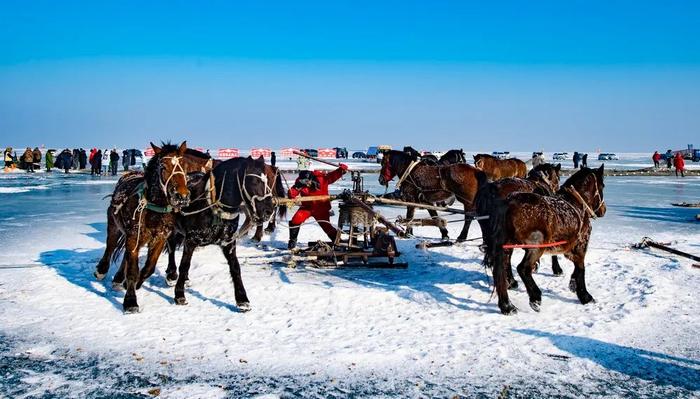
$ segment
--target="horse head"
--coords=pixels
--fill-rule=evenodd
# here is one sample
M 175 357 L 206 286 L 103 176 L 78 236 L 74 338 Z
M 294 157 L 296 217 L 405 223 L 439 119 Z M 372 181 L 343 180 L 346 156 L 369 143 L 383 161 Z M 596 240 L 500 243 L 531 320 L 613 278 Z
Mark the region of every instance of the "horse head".
M 246 166 L 239 171 L 239 183 L 244 204 L 248 215 L 256 225 L 261 225 L 266 221 L 268 221 L 275 211 L 274 195 L 272 190 L 273 186 L 268 181 L 264 159 L 261 157 L 257 159 L 248 158 L 246 162 Z
M 596 217 L 603 217 L 607 210 L 604 198 L 604 165 L 601 165 L 598 169 L 582 168 L 568 179 L 561 188 L 568 190 L 572 190 L 580 196 Z
M 382 159 L 381 168 L 379 176 L 379 183 L 384 186 L 388 186 L 388 184 L 394 177 L 403 173 L 407 169 L 409 164 L 418 160 L 416 156 L 410 155 L 404 152 L 393 150 L 385 152 Z
M 190 201 L 190 192 L 187 186 L 187 173 L 190 172 L 189 167 L 189 162 L 185 160 L 185 154 L 187 150 L 186 140 L 178 146 L 170 144 L 164 144 L 160 147 L 152 143 L 151 144 L 155 154 L 148 164 L 145 173 L 149 188 L 153 190 L 154 183 L 159 188 L 167 203 L 175 209 L 178 210 L 189 205 Z
M 552 193 L 556 192 L 559 188 L 560 180 L 561 163 L 555 165 L 547 163 L 545 163 L 537 166 L 528 172 L 528 179 L 535 181 L 539 181 L 545 184 L 550 188 Z

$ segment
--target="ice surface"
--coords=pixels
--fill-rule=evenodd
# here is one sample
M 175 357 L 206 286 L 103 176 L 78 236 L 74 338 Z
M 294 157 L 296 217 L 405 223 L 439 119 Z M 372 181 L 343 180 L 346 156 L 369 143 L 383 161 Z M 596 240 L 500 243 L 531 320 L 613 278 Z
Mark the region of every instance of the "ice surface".
M 700 389 L 700 326 L 697 288 L 700 284 L 700 270 L 691 268 L 691 262 L 655 250 L 635 251 L 626 248 L 646 236 L 671 243 L 679 249 L 700 255 L 700 224 L 692 219 L 700 210 L 670 207 L 670 202 L 700 202 L 700 178 L 607 177 L 605 193 L 609 214 L 595 222 L 587 260 L 587 287 L 597 302 L 583 307 L 568 289 L 568 277 L 553 277 L 549 259 L 544 259 L 535 278 L 544 294 L 541 313 L 530 311 L 523 286 L 510 297 L 521 311 L 513 318 L 499 315 L 488 276 L 482 268 L 478 240 L 464 245 L 423 251 L 414 248 L 416 240 L 398 241 L 408 270 L 324 270 L 284 267 L 282 254 L 272 248 L 285 246 L 288 234 L 283 226 L 265 241 L 268 250 L 245 242 L 238 246 L 244 281 L 253 309 L 248 313 L 238 313 L 225 260 L 216 246 L 198 250 L 194 255 L 187 307 L 172 305 L 173 290 L 163 283 L 164 258 L 157 272 L 138 293 L 143 310 L 140 314 L 124 316 L 121 311 L 122 293 L 113 292 L 109 284 L 115 265 L 104 282 L 95 282 L 91 273 L 104 248 L 107 196 L 115 179 L 56 174 L 29 176 L 16 174 L 0 176 L 0 188 L 21 190 L 0 195 L 0 360 L 7 371 L 0 392 L 8 396 L 108 396 L 117 393 L 144 395 L 156 387 L 164 397 L 319 396 L 496 396 L 506 390 L 513 397 L 552 395 L 571 397 L 610 396 L 696 397 Z M 300 242 L 324 238 L 321 229 L 312 224 L 303 226 Z M 383 192 L 374 175 L 367 175 L 365 185 L 373 192 Z M 416 228 L 418 236 L 440 237 L 436 228 Z M 382 212 L 392 218 L 404 211 L 382 207 Z M 450 235 L 456 238 L 462 223 L 450 223 Z M 335 190 L 351 187 L 348 177 L 335 186 Z M 571 275 L 572 263 L 561 260 L 566 275 Z M 469 238 L 481 236 L 477 224 L 473 224 Z

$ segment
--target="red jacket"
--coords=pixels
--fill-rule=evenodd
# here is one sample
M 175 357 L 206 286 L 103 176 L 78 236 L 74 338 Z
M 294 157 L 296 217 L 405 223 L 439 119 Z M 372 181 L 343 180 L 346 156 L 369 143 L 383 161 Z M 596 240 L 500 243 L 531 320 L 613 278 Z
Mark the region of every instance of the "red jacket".
M 299 189 L 293 187 L 289 189 L 289 197 L 291 198 L 324 195 L 328 195 L 328 186 L 341 178 L 345 172 L 341 167 L 331 172 L 327 173 L 323 171 L 316 170 L 311 173 L 318 179 L 319 186 L 316 190 L 309 187 L 303 187 Z M 301 204 L 300 208 L 311 210 L 324 208 L 329 210 L 331 207 L 330 201 L 326 200 L 319 201 L 305 202 Z M 297 178 L 295 184 L 299 182 L 299 178 Z
M 656 161 L 657 162 L 661 160 L 661 154 L 660 154 L 657 152 L 658 153 L 654 153 L 652 157 L 653 161 Z
M 683 157 L 679 155 L 677 155 L 674 159 L 674 167 L 677 169 L 684 169 L 685 163 Z

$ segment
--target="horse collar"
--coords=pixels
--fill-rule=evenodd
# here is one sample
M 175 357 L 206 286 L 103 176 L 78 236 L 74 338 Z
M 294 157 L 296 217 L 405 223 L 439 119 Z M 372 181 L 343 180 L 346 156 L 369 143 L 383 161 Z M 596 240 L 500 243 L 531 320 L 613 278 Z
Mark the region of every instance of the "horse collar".
M 406 178 L 408 178 L 411 172 L 420 162 L 411 160 L 411 162 L 400 178 L 396 185 L 396 189 L 400 189 L 401 184 L 405 181 Z

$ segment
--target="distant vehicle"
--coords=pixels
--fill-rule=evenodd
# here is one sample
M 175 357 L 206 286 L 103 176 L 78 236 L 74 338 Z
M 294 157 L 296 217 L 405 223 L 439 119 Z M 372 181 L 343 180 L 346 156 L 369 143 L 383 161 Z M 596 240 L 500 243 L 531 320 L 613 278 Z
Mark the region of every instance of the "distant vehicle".
M 336 158 L 339 159 L 347 159 L 348 157 L 348 152 L 346 148 L 344 147 L 334 147 L 334 149 L 336 152 Z
M 699 162 L 700 160 L 700 149 L 695 149 L 693 152 L 692 157 L 692 161 L 695 162 Z
M 600 153 L 598 157 L 598 160 L 619 160 L 618 156 L 614 153 Z
M 532 158 L 543 156 L 543 152 L 540 152 L 536 151 L 532 153 Z
M 314 157 L 318 157 L 318 151 L 315 149 L 304 149 L 303 151 L 308 155 Z
M 508 151 L 493 151 L 492 154 L 492 156 L 498 159 L 508 159 L 510 156 L 510 152 Z
M 367 155 L 363 152 L 359 151 L 352 153 L 352 158 L 355 159 L 366 159 L 367 157 Z
M 376 159 L 379 154 L 379 150 L 378 147 L 374 146 L 370 146 L 367 151 L 366 154 L 366 158 L 369 159 Z
M 559 153 L 554 153 L 552 157 L 553 160 L 565 160 L 569 159 L 569 155 L 568 152 L 563 152 Z

